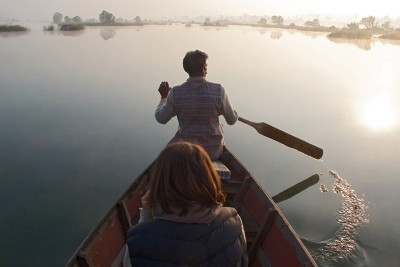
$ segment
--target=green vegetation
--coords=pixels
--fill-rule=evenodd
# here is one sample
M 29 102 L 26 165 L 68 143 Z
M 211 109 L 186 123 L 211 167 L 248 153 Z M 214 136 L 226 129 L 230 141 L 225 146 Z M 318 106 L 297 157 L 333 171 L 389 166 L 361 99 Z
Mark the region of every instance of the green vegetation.
M 324 32 L 331 32 L 336 30 L 338 29 L 334 26 L 327 27 L 325 26 L 321 26 L 319 23 L 318 19 L 314 19 L 313 21 L 308 21 L 304 23 L 304 26 L 298 26 L 294 24 L 296 23 L 291 23 L 288 25 L 284 25 L 283 22 L 283 18 L 280 16 L 272 16 L 272 24 L 268 24 L 266 19 L 265 18 L 261 18 L 257 23 L 258 24 L 248 25 L 251 26 L 264 27 L 271 28 L 292 29 L 302 31 Z
M 334 26 L 327 27 L 325 26 L 319 26 L 315 27 L 305 26 L 306 27 L 300 26 L 295 26 L 294 28 L 292 24 L 292 28 L 301 31 L 305 31 L 322 32 L 332 32 L 337 30 L 338 29 Z
M 18 25 L 0 25 L 0 32 L 17 32 L 28 31 L 28 28 Z
M 108 12 L 104 10 L 103 9 L 102 13 L 99 14 L 99 19 L 100 23 L 106 24 L 110 24 L 115 23 L 115 16 L 111 13 Z
M 280 26 L 283 25 L 284 21 L 283 17 L 274 15 L 273 17 L 272 15 L 272 19 L 271 17 L 273 23 Z
M 332 38 L 358 40 L 369 40 L 373 38 L 389 39 L 394 40 L 400 40 L 400 29 L 395 30 L 389 19 L 380 22 L 373 16 L 364 17 L 357 22 L 352 22 L 340 30 L 334 26 L 322 26 L 318 18 L 313 19 L 306 21 L 301 25 L 297 25 L 292 22 L 285 25 L 283 16 L 273 15 L 268 21 L 266 17 L 259 17 L 258 22 L 243 22 L 227 19 L 221 19 L 214 21 L 207 17 L 203 23 L 193 21 L 185 23 L 188 28 L 195 23 L 204 26 L 225 27 L 231 25 L 239 25 L 257 27 L 276 28 L 312 32 L 324 32 L 328 33 L 327 37 Z M 142 17 L 138 16 L 130 20 L 118 18 L 112 13 L 103 10 L 99 15 L 98 19 L 83 20 L 78 16 L 73 17 L 65 16 L 56 11 L 53 16 L 53 23 L 59 25 L 61 31 L 76 31 L 84 29 L 85 26 L 132 26 L 155 25 L 164 25 L 173 24 L 172 20 L 159 22 L 146 20 L 142 21 Z M 42 28 L 46 31 L 53 31 L 54 27 L 49 26 Z M 6 31 L 0 27 L 0 31 Z M 9 31 L 11 26 L 7 26 Z
M 215 21 L 211 21 L 210 18 L 206 18 L 203 24 L 201 25 L 204 26 L 209 26 L 224 27 L 228 26 L 229 22 L 228 21 L 220 20 Z
M 311 21 L 306 21 L 304 24 L 304 25 L 309 27 L 316 28 L 320 27 L 320 24 L 318 19 L 315 19 Z
M 378 27 L 378 22 L 374 16 L 368 16 L 370 17 L 366 17 L 362 18 L 360 22 L 359 23 L 365 26 L 365 28 L 369 29 L 373 29 Z
M 328 33 L 328 37 L 333 38 L 339 38 L 358 39 L 370 39 L 372 36 L 372 32 L 368 30 L 358 30 L 346 29 L 347 28 L 336 31 L 334 31 L 329 34 Z
M 53 16 L 53 22 L 56 24 L 58 24 L 62 22 L 63 16 L 61 13 L 57 12 L 55 12 Z
M 391 26 L 389 21 L 384 22 L 380 27 L 374 16 L 368 16 L 370 17 L 365 17 L 361 19 L 359 23 L 353 22 L 347 25 L 347 26 L 340 30 L 332 32 L 327 37 L 334 38 L 361 39 L 370 39 L 378 35 L 382 35 L 378 38 L 396 40 L 400 40 L 400 32 L 394 32 Z M 364 26 L 361 30 L 360 25 Z
M 54 25 L 50 25 L 48 26 L 43 26 L 43 30 L 46 31 L 54 31 L 55 28 Z
M 390 34 L 385 34 L 379 37 L 379 38 L 384 39 L 396 40 L 400 40 L 400 31 L 396 31 L 398 32 L 388 33 Z
M 62 26 L 61 24 L 60 31 L 74 31 L 83 30 L 84 28 L 84 26 L 80 24 L 63 24 Z

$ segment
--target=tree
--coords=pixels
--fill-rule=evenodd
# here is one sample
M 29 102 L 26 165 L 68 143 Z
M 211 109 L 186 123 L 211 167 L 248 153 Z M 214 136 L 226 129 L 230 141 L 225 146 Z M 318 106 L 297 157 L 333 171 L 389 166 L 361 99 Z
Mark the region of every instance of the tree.
M 82 23 L 82 21 L 83 21 L 81 17 L 77 16 L 76 16 L 72 18 L 71 21 L 76 24 Z
M 317 19 L 312 20 L 314 21 L 307 21 L 305 22 L 305 26 L 314 27 L 319 27 L 320 25 L 319 20 Z
M 375 17 L 373 16 L 368 16 L 370 17 L 365 17 L 361 19 L 360 24 L 364 25 L 367 29 L 369 29 L 376 28 L 378 24 L 378 22 L 377 22 Z
M 71 18 L 69 16 L 65 16 L 64 18 L 64 22 L 68 24 L 69 23 L 71 23 Z
M 284 21 L 283 17 L 279 16 L 272 16 L 272 22 L 275 24 L 279 25 L 283 25 L 283 21 Z
M 382 28 L 386 30 L 390 30 L 392 28 L 391 25 L 390 21 L 387 21 L 381 25 Z
M 115 16 L 113 14 L 106 11 L 101 11 L 103 12 L 99 15 L 99 19 L 100 23 L 106 23 L 104 24 L 111 23 L 115 23 Z
M 53 22 L 56 24 L 58 24 L 62 22 L 63 16 L 61 13 L 57 12 L 55 12 L 53 16 Z
M 351 30 L 359 30 L 359 23 L 353 22 L 349 24 L 347 24 L 347 27 Z
M 263 18 L 261 18 L 257 23 L 258 26 L 266 26 L 267 24 L 267 19 Z
M 206 18 L 203 25 L 211 25 L 211 21 L 210 18 Z
M 142 21 L 140 16 L 136 16 L 134 19 L 134 23 L 137 24 L 142 24 Z

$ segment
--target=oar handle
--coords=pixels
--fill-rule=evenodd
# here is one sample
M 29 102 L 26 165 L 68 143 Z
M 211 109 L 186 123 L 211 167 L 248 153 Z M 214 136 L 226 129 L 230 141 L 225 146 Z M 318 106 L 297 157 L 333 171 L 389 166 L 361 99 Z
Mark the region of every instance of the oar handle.
M 253 127 L 261 134 L 265 136 L 283 144 L 306 154 L 314 158 L 319 159 L 323 156 L 323 150 L 320 148 L 296 137 L 285 132 L 270 125 L 263 122 L 262 123 L 258 123 L 250 121 L 239 116 L 238 120 Z
M 243 118 L 239 116 L 238 119 L 240 121 L 247 124 L 252 125 L 253 123 L 253 122 Z

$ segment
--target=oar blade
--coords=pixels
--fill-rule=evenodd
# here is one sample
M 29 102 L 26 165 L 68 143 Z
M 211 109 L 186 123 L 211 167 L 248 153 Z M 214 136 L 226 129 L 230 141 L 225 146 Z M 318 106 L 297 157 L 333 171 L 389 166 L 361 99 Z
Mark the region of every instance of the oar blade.
M 323 155 L 323 151 L 322 149 L 303 140 L 287 133 L 270 125 L 263 122 L 261 123 L 256 123 L 243 118 L 239 117 L 239 121 L 240 121 L 249 125 L 256 129 L 258 133 L 274 140 L 299 151 L 316 159 L 320 159 Z
M 290 198 L 296 195 L 319 182 L 319 174 L 315 174 L 296 184 L 291 187 L 272 197 L 273 201 L 277 203 L 281 202 Z

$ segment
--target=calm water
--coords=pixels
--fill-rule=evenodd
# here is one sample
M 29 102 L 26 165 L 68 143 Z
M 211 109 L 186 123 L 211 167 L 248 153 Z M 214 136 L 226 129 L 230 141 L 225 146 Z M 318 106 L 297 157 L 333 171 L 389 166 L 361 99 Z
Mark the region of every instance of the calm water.
M 320 162 L 259 135 L 253 128 L 240 123 L 225 127 L 227 145 L 273 195 L 316 173 L 320 175 L 320 183 L 279 205 L 292 225 L 307 245 L 321 266 L 400 266 L 400 229 L 399 168 L 400 100 L 400 44 L 379 41 L 363 42 L 332 41 L 323 34 L 284 31 L 246 27 L 204 28 L 199 26 L 187 27 L 183 25 L 116 28 L 87 28 L 82 32 L 68 35 L 41 32 L 42 25 L 35 25 L 27 35 L 0 36 L 0 200 L 2 206 L 0 217 L 0 266 L 63 266 L 91 228 L 120 195 L 133 178 L 149 164 L 175 132 L 177 125 L 175 120 L 165 125 L 156 124 L 153 113 L 159 99 L 157 89 L 160 82 L 167 79 L 171 85 L 181 84 L 186 78 L 180 63 L 186 51 L 200 48 L 209 54 L 208 80 L 222 83 L 229 93 L 232 102 L 242 117 L 255 121 L 266 122 L 323 148 L 325 154 Z

